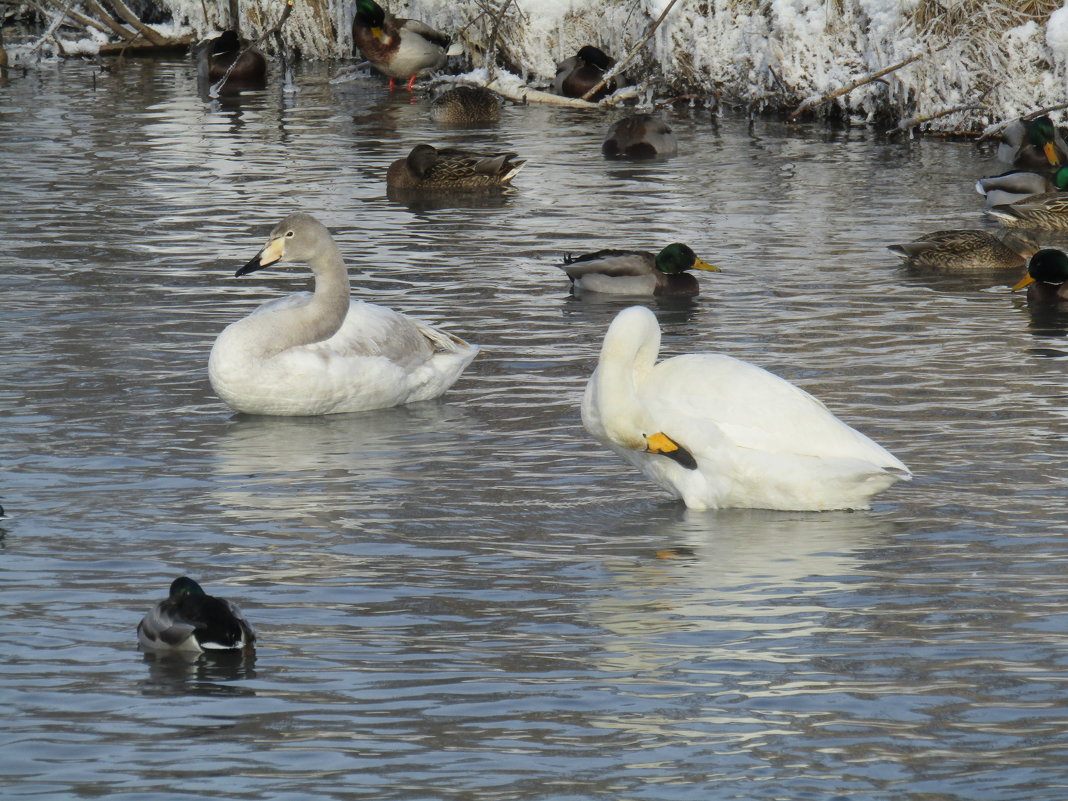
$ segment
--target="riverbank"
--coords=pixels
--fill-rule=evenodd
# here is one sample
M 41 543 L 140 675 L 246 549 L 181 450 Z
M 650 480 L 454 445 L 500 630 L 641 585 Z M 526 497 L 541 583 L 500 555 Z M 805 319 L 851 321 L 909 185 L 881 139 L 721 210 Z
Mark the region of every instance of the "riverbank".
M 1012 0 L 996 4 L 967 0 L 949 4 L 923 0 L 675 0 L 542 0 L 501 0 L 491 8 L 476 0 L 416 0 L 390 8 L 397 14 L 423 20 L 464 42 L 465 55 L 449 63 L 455 73 L 489 66 L 515 77 L 505 81 L 542 89 L 552 81 L 556 63 L 591 42 L 621 60 L 633 54 L 624 72 L 629 97 L 647 105 L 677 97 L 714 107 L 729 106 L 756 112 L 839 118 L 887 126 L 942 132 L 977 132 L 996 122 L 1047 109 L 1060 121 L 1068 90 L 1068 8 L 1049 0 Z M 280 30 L 283 45 L 306 59 L 352 59 L 351 33 L 352 4 L 346 0 L 301 0 Z M 167 41 L 208 35 L 228 25 L 225 7 L 193 0 L 159 0 L 169 20 L 149 27 Z M 279 0 L 253 0 L 240 6 L 245 33 L 255 36 L 274 27 L 286 6 Z M 88 39 L 67 41 L 66 54 L 94 52 L 110 35 L 83 24 Z M 265 49 L 278 46 L 268 39 Z

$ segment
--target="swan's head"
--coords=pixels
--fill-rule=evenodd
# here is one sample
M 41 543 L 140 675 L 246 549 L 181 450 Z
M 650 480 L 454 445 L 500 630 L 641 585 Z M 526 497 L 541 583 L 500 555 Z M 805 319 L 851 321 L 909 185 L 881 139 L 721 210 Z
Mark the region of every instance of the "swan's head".
M 705 262 L 697 256 L 690 247 L 682 243 L 672 243 L 661 250 L 655 257 L 655 263 L 656 269 L 665 274 L 669 275 L 682 273 L 691 269 L 710 271 L 721 271 L 717 267 Z
M 330 249 L 335 249 L 329 230 L 311 215 L 304 213 L 296 213 L 288 216 L 275 226 L 270 235 L 267 245 L 248 263 L 235 272 L 236 278 L 269 266 L 279 261 L 296 262 L 310 262 Z

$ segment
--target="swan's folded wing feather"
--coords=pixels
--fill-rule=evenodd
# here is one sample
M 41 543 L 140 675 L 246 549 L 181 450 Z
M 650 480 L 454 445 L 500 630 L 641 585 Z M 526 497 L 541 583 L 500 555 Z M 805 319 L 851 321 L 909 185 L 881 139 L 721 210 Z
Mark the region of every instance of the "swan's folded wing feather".
M 642 386 L 641 397 L 665 432 L 685 446 L 699 449 L 702 441 L 714 442 L 718 437 L 736 447 L 765 453 L 867 461 L 881 468 L 907 472 L 907 468 L 884 448 L 835 417 L 824 404 L 805 391 L 761 368 L 727 356 L 708 354 L 695 354 L 672 358 L 658 364 Z

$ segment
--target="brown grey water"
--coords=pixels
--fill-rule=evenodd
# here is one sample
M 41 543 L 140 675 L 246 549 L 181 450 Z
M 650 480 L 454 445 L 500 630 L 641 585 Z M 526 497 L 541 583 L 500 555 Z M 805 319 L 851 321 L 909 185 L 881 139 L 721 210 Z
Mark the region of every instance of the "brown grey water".
M 189 62 L 131 62 L 107 75 L 84 63 L 49 64 L 0 88 L 3 502 L 10 516 L 2 525 L 0 782 L 4 798 L 507 799 L 1063 799 L 1068 778 L 1068 620 L 1065 317 L 1035 315 L 999 281 L 918 277 L 899 267 L 884 246 L 938 228 L 985 225 L 971 182 L 999 168 L 969 144 L 885 139 L 865 128 L 844 132 L 688 112 L 672 118 L 682 142 L 677 159 L 644 165 L 607 164 L 599 156 L 603 117 L 538 107 L 508 108 L 498 128 L 447 132 L 429 121 L 426 101 L 371 79 L 332 86 L 326 66 L 303 66 L 289 95 L 275 87 L 223 105 L 201 102 Z M 665 353 L 716 349 L 760 364 L 805 388 L 904 460 L 916 473 L 861 513 L 688 512 L 584 435 L 577 405 L 609 320 L 626 302 L 573 299 L 557 263 L 563 254 L 609 246 L 653 248 L 681 239 L 724 272 L 700 276 L 705 292 L 692 303 L 653 303 L 665 331 Z M 260 301 L 306 286 L 300 270 L 231 278 L 282 216 L 302 208 L 331 225 L 354 273 L 354 294 L 442 324 L 484 350 L 442 401 L 357 415 L 302 419 L 235 418 L 210 392 L 205 365 L 215 335 Z M 164 660 L 137 651 L 134 625 L 183 572 L 241 605 L 261 636 L 254 661 Z M 502 202 L 419 209 L 389 202 L 384 191 L 385 166 L 420 141 L 515 150 L 530 163 Z

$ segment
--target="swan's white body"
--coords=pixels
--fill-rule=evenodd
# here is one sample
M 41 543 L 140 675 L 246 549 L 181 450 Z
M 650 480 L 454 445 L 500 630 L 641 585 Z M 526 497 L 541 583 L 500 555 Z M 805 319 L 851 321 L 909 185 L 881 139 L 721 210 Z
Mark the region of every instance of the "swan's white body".
M 292 215 L 277 226 L 266 249 L 277 247 L 270 257 L 308 262 L 316 276 L 315 293 L 299 293 L 265 303 L 251 314 L 227 327 L 216 340 L 209 361 L 209 377 L 214 390 L 233 410 L 253 414 L 297 416 L 363 411 L 436 398 L 450 388 L 474 357 L 479 349 L 452 335 L 384 307 L 349 299 L 349 285 L 344 263 L 328 231 L 309 215 Z
M 590 433 L 692 509 L 744 507 L 791 510 L 867 509 L 870 497 L 899 480 L 912 478 L 906 466 L 882 447 L 837 419 L 822 403 L 790 383 L 754 365 L 724 355 L 700 354 L 679 356 L 657 363 L 661 334 L 654 314 L 644 307 L 632 307 L 620 312 L 607 331 L 597 368 L 588 382 L 582 405 L 582 421 Z M 661 452 L 649 452 L 649 437 L 662 433 L 695 459 L 693 470 Z

